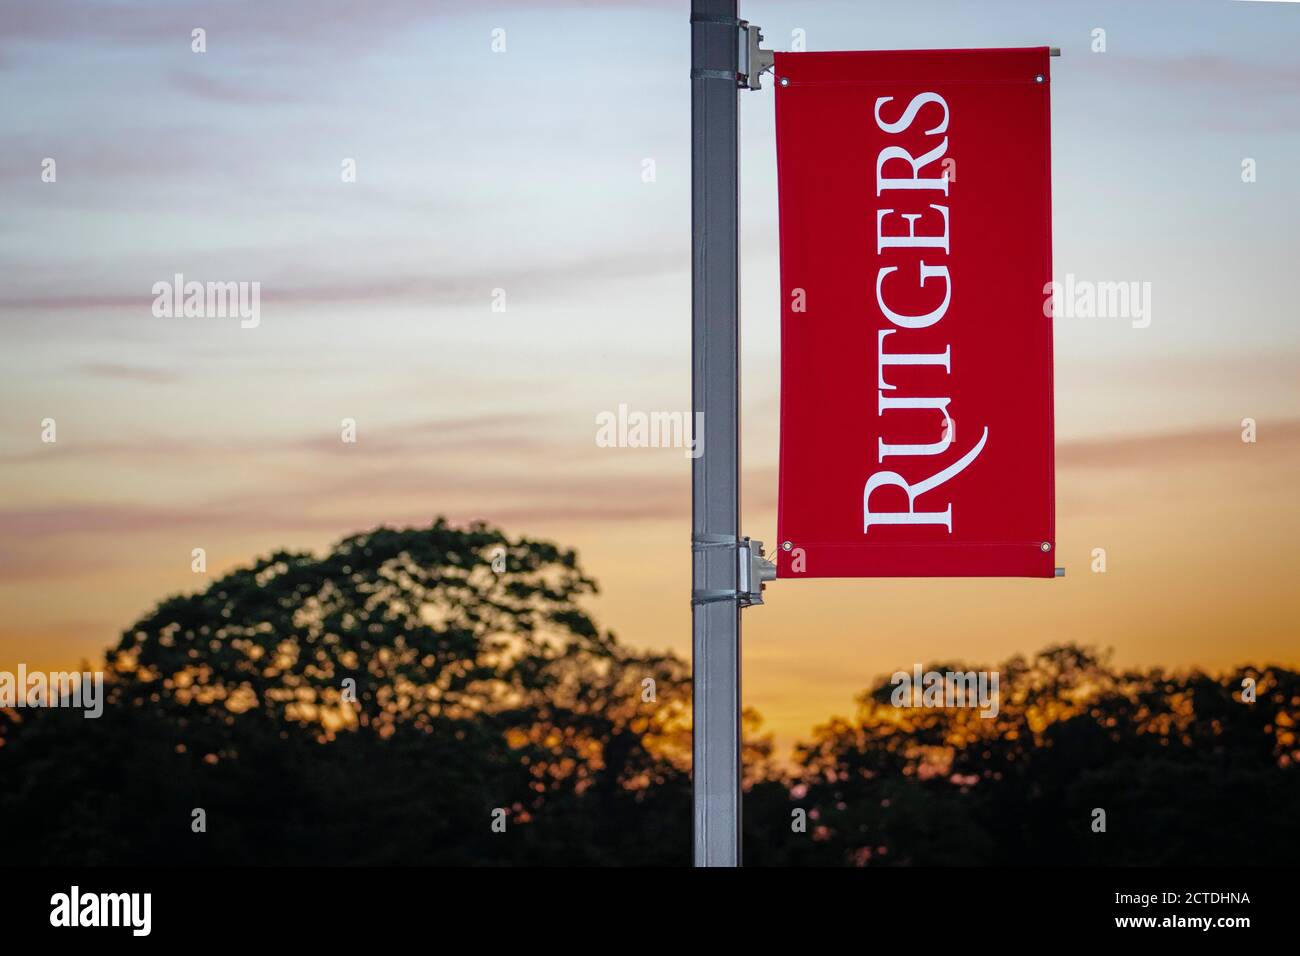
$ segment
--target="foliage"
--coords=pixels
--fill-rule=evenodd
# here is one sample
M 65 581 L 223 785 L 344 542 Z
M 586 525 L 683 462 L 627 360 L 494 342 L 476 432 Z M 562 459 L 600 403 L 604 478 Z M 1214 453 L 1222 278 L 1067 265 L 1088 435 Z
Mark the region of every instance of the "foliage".
M 1300 842 L 1300 824 L 1290 809 L 1300 797 L 1296 724 L 1300 714 L 1300 675 L 1282 668 L 1246 669 L 1217 679 L 1198 672 L 1114 671 L 1105 656 L 1074 646 L 1048 648 L 1030 660 L 1015 658 L 1001 665 L 1001 704 L 996 719 L 983 719 L 975 709 L 893 707 L 889 699 L 894 686 L 884 679 L 860 698 L 856 719 L 831 721 L 798 754 L 800 773 L 793 789 L 815 823 L 814 838 L 824 848 L 826 862 L 869 864 L 1129 864 L 1290 863 Z M 1257 700 L 1242 701 L 1243 678 L 1255 680 Z M 1106 811 L 1106 832 L 1093 831 L 1094 810 Z M 936 671 L 967 671 L 967 665 L 934 665 Z
M 6 839 L 46 862 L 214 861 L 244 863 L 685 862 L 689 846 L 658 835 L 689 816 L 689 675 L 683 662 L 669 655 L 635 655 L 596 628 L 579 601 L 596 590 L 571 551 L 528 539 L 512 540 L 482 525 L 456 530 L 440 520 L 427 529 L 378 530 L 346 539 L 324 557 L 282 552 L 229 574 L 199 593 L 169 598 L 128 630 L 108 656 L 108 707 L 97 721 L 66 711 L 29 712 L 1 738 L 0 777 L 9 782 L 0 804 Z M 190 831 L 192 809 L 205 809 L 209 831 L 200 838 Z M 489 827 L 496 809 L 506 810 L 504 834 Z
M 596 590 L 571 551 L 479 525 L 457 529 L 440 520 L 424 529 L 379 529 L 345 539 L 324 556 L 282 552 L 224 576 L 199 593 L 168 598 L 128 630 L 106 656 L 108 703 L 99 720 L 63 709 L 0 711 L 0 832 L 9 862 L 301 864 L 687 864 L 691 847 L 689 667 L 675 655 L 636 653 L 597 628 L 582 604 Z M 896 708 L 887 678 L 862 695 L 854 718 L 830 720 L 782 768 L 753 711 L 745 714 L 746 862 L 751 865 L 1290 863 L 1300 845 L 1297 721 L 1300 717 L 1300 674 L 1279 667 L 1248 668 L 1223 676 L 1116 670 L 1103 654 L 1067 645 L 1000 665 L 1000 713 L 986 720 L 973 708 Z M 206 812 L 206 833 L 190 830 L 195 808 Z M 1092 831 L 1094 809 L 1106 810 L 1106 833 Z M 1242 701 L 1242 681 L 1256 683 L 1256 702 Z M 497 810 L 505 810 L 505 833 L 490 826 Z

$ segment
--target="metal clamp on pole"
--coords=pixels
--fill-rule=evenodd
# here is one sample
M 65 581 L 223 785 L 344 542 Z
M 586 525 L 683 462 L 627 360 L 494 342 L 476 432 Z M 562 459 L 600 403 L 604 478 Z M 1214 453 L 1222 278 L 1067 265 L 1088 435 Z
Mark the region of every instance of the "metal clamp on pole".
M 712 589 L 697 589 L 692 592 L 692 605 L 698 605 L 735 600 L 743 607 L 763 604 L 762 593 L 766 582 L 776 579 L 776 564 L 764 556 L 764 546 L 762 542 L 745 537 L 738 538 L 722 535 L 700 535 L 692 541 L 692 552 L 726 548 L 735 550 L 737 557 L 737 578 L 738 586 L 736 590 Z
M 764 557 L 764 547 L 762 542 L 745 537 L 738 551 L 739 563 L 739 600 L 741 607 L 763 604 L 762 593 L 766 582 L 776 579 L 776 564 Z
M 761 73 L 774 69 L 774 51 L 759 47 L 763 39 L 760 28 L 753 26 L 746 21 L 731 16 L 694 13 L 691 18 L 692 24 L 705 24 L 737 28 L 738 48 L 738 69 L 734 73 L 730 71 L 694 67 L 691 73 L 692 79 L 721 79 L 734 80 L 738 88 L 759 90 Z
M 739 65 L 737 81 L 740 88 L 755 90 L 761 89 L 760 80 L 761 74 L 774 68 L 774 51 L 759 47 L 763 40 L 761 29 L 744 21 L 739 21 Z

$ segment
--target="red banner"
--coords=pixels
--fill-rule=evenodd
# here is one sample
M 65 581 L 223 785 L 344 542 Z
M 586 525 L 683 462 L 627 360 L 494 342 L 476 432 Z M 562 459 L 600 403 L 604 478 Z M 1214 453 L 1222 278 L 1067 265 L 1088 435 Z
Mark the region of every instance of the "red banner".
M 1051 282 L 1049 49 L 1030 49 L 776 54 L 776 114 L 782 295 L 781 420 L 778 574 L 783 577 L 984 575 L 1052 577 L 1055 568 L 1052 331 L 1043 289 Z

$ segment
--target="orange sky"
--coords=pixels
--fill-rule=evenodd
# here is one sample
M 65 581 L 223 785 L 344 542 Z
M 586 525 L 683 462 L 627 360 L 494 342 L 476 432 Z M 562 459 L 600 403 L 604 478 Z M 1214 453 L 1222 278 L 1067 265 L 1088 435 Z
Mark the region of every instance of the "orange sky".
M 515 533 L 548 536 L 576 547 L 603 590 L 592 606 L 599 620 L 631 645 L 689 653 L 689 462 L 678 450 L 597 448 L 583 421 L 546 431 L 544 421 L 522 416 L 437 426 L 371 429 L 362 417 L 358 445 L 345 447 L 329 434 L 295 443 L 218 441 L 171 448 L 162 439 L 109 441 L 83 438 L 78 428 L 5 467 L 11 494 L 47 501 L 44 507 L 7 511 L 0 667 L 55 668 L 92 658 L 157 598 L 192 587 L 275 547 L 323 548 L 345 533 L 381 522 L 418 523 L 438 510 L 460 520 L 484 517 Z M 1293 483 L 1300 470 L 1300 420 L 1262 417 L 1256 444 L 1241 442 L 1238 416 L 1216 427 L 1062 441 L 1058 449 L 1058 560 L 1069 569 L 1064 580 L 779 581 L 768 586 L 767 605 L 744 612 L 744 694 L 785 746 L 834 713 L 850 712 L 853 696 L 879 675 L 917 663 L 957 660 L 988 664 L 1065 640 L 1114 648 L 1118 663 L 1219 668 L 1245 662 L 1297 664 L 1293 579 L 1300 526 Z M 772 539 L 775 473 L 758 451 L 745 477 L 745 529 Z M 210 563 L 207 577 L 190 572 L 190 549 L 206 547 Z M 1106 549 L 1107 572 L 1091 572 L 1093 548 Z M 749 434 L 773 431 L 753 413 Z M 771 444 L 755 434 L 746 448 Z

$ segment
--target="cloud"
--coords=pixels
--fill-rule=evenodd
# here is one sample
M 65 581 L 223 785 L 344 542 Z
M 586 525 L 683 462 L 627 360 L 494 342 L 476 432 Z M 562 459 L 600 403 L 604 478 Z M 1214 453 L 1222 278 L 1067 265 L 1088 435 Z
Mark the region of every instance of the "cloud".
M 101 554 L 89 554 L 73 551 L 60 551 L 56 549 L 46 554 L 30 553 L 30 549 L 24 549 L 21 553 L 12 549 L 0 550 L 0 579 L 9 584 L 23 581 L 56 578 L 67 576 L 88 574 L 111 568 L 114 564 L 108 557 Z
M 452 0 L 335 0 L 235 0 L 196 7 L 171 0 L 123 0 L 110 4 L 97 0 L 42 0 L 38 2 L 5 4 L 3 40 L 66 42 L 99 39 L 120 44 L 180 43 L 188 51 L 191 30 L 200 25 L 207 31 L 210 51 L 224 43 L 245 51 L 265 43 L 279 45 L 289 52 L 342 51 L 351 58 L 368 55 L 371 41 L 380 36 L 409 31 L 421 22 L 465 16 L 466 10 L 527 11 L 567 9 L 657 9 L 651 0 L 562 0 L 558 3 L 533 0 L 483 0 L 471 6 Z
M 171 86 L 202 100 L 243 105 L 260 105 L 301 101 L 302 97 L 273 89 L 264 78 L 241 85 L 222 79 L 216 78 L 197 70 L 173 70 L 169 75 Z
M 689 516 L 689 483 L 684 477 L 575 474 L 532 475 L 523 486 L 515 473 L 505 483 L 488 476 L 463 475 L 451 480 L 397 470 L 362 483 L 289 483 L 276 491 L 178 506 L 110 502 L 0 509 L 0 536 L 9 540 L 100 537 L 117 539 L 183 531 L 218 531 L 222 534 L 258 532 L 326 532 L 340 536 L 380 524 L 421 526 L 440 513 L 462 522 L 481 519 L 519 531 L 542 523 L 619 521 Z M 431 504 L 418 509 L 384 500 L 393 491 L 422 491 Z M 474 505 L 453 501 L 470 495 L 483 501 Z M 340 489 L 367 500 L 340 500 Z M 52 574 L 68 570 L 53 562 L 46 569 Z
M 1105 468 L 1158 467 L 1241 454 L 1243 448 L 1239 420 L 1229 420 L 1221 428 L 1074 440 L 1058 443 L 1056 451 L 1057 469 L 1084 468 Z M 1300 445 L 1300 419 L 1259 423 L 1259 443 L 1289 447 Z
M 136 0 L 107 4 L 93 0 L 43 0 L 39 3 L 8 5 L 5 12 L 5 37 L 13 40 L 82 41 L 95 38 L 122 43 L 142 44 L 174 39 L 188 49 L 191 30 L 200 26 L 208 32 L 211 47 L 219 39 L 247 41 L 266 38 L 334 36 L 341 42 L 373 31 L 398 29 L 412 22 L 455 9 L 450 2 L 443 7 L 418 0 L 373 0 L 361 5 L 340 0 L 281 0 L 270 4 L 254 0 L 237 0 L 200 9 L 168 0 Z
M 535 294 L 597 283 L 684 273 L 689 267 L 689 250 L 619 250 L 560 259 L 517 262 L 489 270 L 479 266 L 456 272 L 390 273 L 337 282 L 326 276 L 291 276 L 261 283 L 261 304 L 327 305 L 393 303 L 435 304 L 483 301 L 492 288 L 505 288 Z M 108 289 L 64 292 L 22 291 L 0 298 L 0 310 L 15 312 L 50 312 L 130 309 L 148 312 L 155 298 L 151 290 L 143 287 L 137 293 Z M 251 249 L 244 258 L 266 262 L 263 254 Z M 186 281 L 207 281 L 208 277 L 185 272 Z M 172 275 L 160 276 L 158 281 L 171 281 Z
M 544 437 L 557 421 L 555 417 L 538 414 L 496 414 L 418 421 L 373 432 L 367 430 L 361 439 L 364 444 L 363 451 L 367 462 L 400 455 L 412 459 L 454 452 L 529 454 L 555 447 L 555 442 Z M 292 447 L 302 451 L 331 456 L 351 453 L 350 446 L 343 444 L 337 433 L 331 432 L 293 442 Z
M 171 384 L 180 380 L 181 376 L 172 370 L 107 362 L 83 363 L 76 371 L 83 376 L 148 384 Z
M 411 458 L 454 452 L 491 452 L 514 451 L 525 455 L 547 445 L 541 436 L 561 419 L 539 414 L 490 414 L 419 420 L 372 431 L 361 424 L 361 444 L 355 446 L 342 443 L 337 430 L 302 436 L 231 439 L 210 438 L 190 439 L 141 434 L 114 440 L 62 441 L 55 447 L 43 445 L 32 450 L 0 455 L 0 464 L 17 464 L 48 461 L 51 457 L 114 460 L 127 464 L 170 459 L 180 462 L 193 461 L 205 455 L 218 455 L 224 458 L 251 458 L 300 453 L 333 458 L 359 447 L 366 462 L 401 454 Z M 151 370 L 104 364 L 97 368 L 109 370 L 108 377 L 155 382 L 139 375 L 148 375 Z
M 28 198 L 39 197 L 35 206 L 40 215 L 47 215 L 52 208 L 64 208 L 84 202 L 87 197 L 72 190 L 62 192 L 40 182 L 41 160 L 50 154 L 57 161 L 60 182 L 81 181 L 99 184 L 106 180 L 117 182 L 101 193 L 104 198 L 120 204 L 134 193 L 121 193 L 124 182 L 154 184 L 174 178 L 183 181 L 196 172 L 211 169 L 217 161 L 211 151 L 191 141 L 191 127 L 170 126 L 167 133 L 172 139 L 165 151 L 142 142 L 150 134 L 137 130 L 116 130 L 99 136 L 92 130 L 78 130 L 74 137 L 60 132 L 52 145 L 47 131 L 5 129 L 6 149 L 0 153 L 0 182 L 29 187 Z M 224 169 L 233 160 L 221 157 Z M 15 200 L 24 194 L 14 191 Z
M 186 462 L 211 453 L 255 462 L 257 454 L 297 452 L 301 475 L 281 471 L 275 487 L 266 491 L 264 482 L 245 492 L 183 506 L 161 506 L 128 502 L 90 502 L 0 510 L 0 537 L 142 534 L 193 528 L 219 528 L 223 531 L 345 531 L 384 522 L 420 524 L 441 513 L 464 520 L 483 519 L 523 528 L 542 522 L 597 522 L 684 518 L 689 514 L 689 464 L 677 450 L 595 452 L 575 457 L 571 444 L 554 438 L 555 417 L 525 414 L 502 414 L 422 421 L 363 437 L 365 454 L 344 466 L 339 460 L 362 446 L 343 446 L 336 435 L 282 443 L 270 439 L 223 445 L 177 441 L 132 441 L 88 446 L 80 454 L 138 461 L 155 455 Z M 1240 432 L 1235 423 L 1221 428 L 1077 440 L 1057 444 L 1057 470 L 1164 468 L 1241 454 Z M 775 508 L 777 470 L 769 466 L 745 469 L 746 498 L 751 508 Z M 1300 419 L 1261 424 L 1260 441 L 1273 448 L 1300 449 Z M 309 458 L 334 458 L 338 466 L 324 471 Z M 428 499 L 429 507 L 411 508 L 411 498 Z M 0 459 L 9 463 L 34 459 L 31 454 Z
M 1111 63 L 1121 71 L 1139 79 L 1170 83 L 1180 86 L 1211 86 L 1221 92 L 1294 94 L 1300 91 L 1300 67 L 1293 63 L 1284 65 L 1213 54 L 1202 54 L 1160 58 L 1137 57 L 1120 54 L 1108 54 Z

